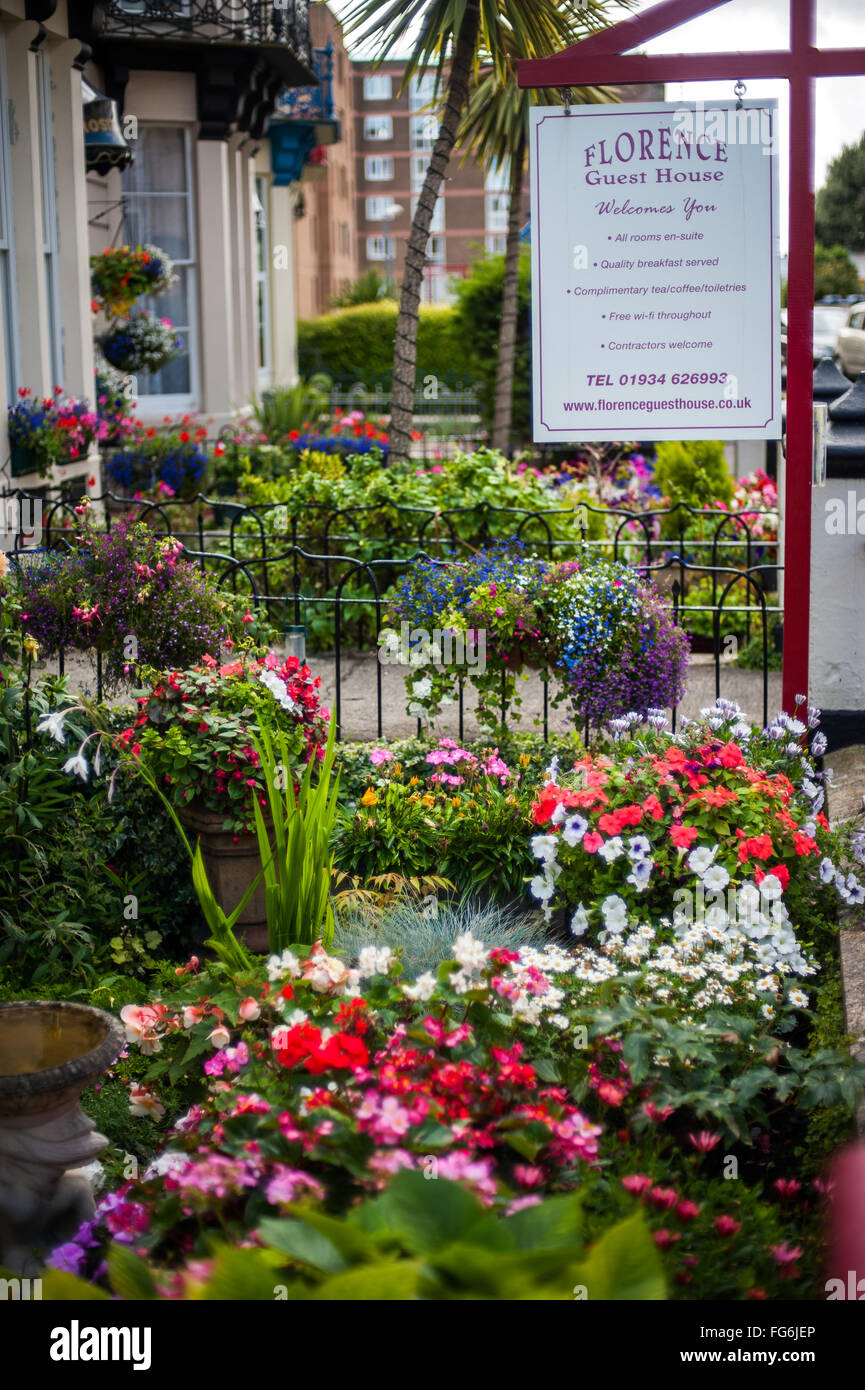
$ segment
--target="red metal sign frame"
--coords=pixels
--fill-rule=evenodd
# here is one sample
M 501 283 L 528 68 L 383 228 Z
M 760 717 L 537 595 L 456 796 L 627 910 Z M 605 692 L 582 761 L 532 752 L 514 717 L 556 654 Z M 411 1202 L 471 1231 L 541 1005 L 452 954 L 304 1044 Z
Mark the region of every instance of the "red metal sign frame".
M 700 54 L 635 54 L 627 51 L 725 4 L 728 0 L 665 0 L 548 58 L 518 62 L 519 87 L 566 87 L 592 84 L 761 78 L 784 78 L 790 85 L 790 153 L 786 458 L 784 512 L 784 613 L 783 706 L 792 714 L 797 693 L 808 693 L 811 534 L 813 319 L 814 277 L 814 161 L 815 83 L 816 77 L 865 75 L 865 48 L 821 49 L 816 48 L 816 0 L 790 0 L 790 49 Z

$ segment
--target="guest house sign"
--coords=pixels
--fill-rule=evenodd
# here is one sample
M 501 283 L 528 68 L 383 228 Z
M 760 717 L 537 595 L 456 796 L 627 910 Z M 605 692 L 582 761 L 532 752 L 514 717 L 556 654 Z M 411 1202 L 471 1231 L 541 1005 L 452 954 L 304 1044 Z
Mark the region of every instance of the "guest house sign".
M 780 438 L 781 432 L 780 379 L 779 217 L 777 175 L 777 102 L 713 102 L 534 108 L 531 113 L 531 149 L 534 435 L 536 441 Z

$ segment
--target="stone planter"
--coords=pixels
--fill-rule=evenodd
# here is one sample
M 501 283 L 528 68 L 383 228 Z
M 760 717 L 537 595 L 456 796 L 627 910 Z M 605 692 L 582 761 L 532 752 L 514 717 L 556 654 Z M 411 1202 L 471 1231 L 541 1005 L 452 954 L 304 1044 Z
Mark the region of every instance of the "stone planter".
M 89 1006 L 59 1001 L 0 1003 L 0 1265 L 28 1278 L 39 1272 L 40 1261 L 52 1248 L 72 1238 L 82 1222 L 93 1216 L 94 1206 L 89 1180 L 80 1169 L 94 1160 L 108 1142 L 79 1107 L 79 1097 L 86 1087 L 96 1081 L 121 1053 L 125 1042 L 123 1028 L 113 1016 Z
M 191 841 L 198 840 L 210 884 L 216 898 L 227 916 L 233 911 L 261 869 L 256 833 L 238 835 L 235 843 L 234 832 L 223 830 L 223 814 L 209 810 L 201 801 L 195 800 L 179 814 Z M 236 931 L 250 950 L 264 953 L 268 948 L 265 883 L 262 878 L 238 920 Z M 266 823 L 271 824 L 269 816 L 265 814 Z

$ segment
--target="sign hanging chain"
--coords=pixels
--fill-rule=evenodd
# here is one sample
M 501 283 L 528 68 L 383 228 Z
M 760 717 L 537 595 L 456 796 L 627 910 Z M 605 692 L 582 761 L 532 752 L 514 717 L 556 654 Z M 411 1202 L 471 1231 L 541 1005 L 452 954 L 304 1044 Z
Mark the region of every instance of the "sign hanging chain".
M 734 86 L 734 94 L 737 99 L 736 111 L 742 110 L 743 105 L 743 98 L 747 92 L 747 88 L 745 83 L 742 79 L 738 79 Z

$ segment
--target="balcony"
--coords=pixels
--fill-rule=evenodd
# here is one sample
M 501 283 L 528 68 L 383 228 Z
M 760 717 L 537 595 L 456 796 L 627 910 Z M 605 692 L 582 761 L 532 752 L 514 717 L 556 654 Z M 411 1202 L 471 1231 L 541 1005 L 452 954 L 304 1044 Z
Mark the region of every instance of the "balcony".
M 333 46 L 329 43 L 323 48 L 315 48 L 312 53 L 312 68 L 318 80 L 317 85 L 299 86 L 283 92 L 279 97 L 268 130 L 271 147 L 271 162 L 276 186 L 285 186 L 301 180 L 310 181 L 326 176 L 327 168 L 324 146 L 335 144 L 340 137 L 339 123 L 335 117 L 333 98 Z
M 122 104 L 123 90 L 130 70 L 185 71 L 196 74 L 201 138 L 223 139 L 238 129 L 260 136 L 282 88 L 309 85 L 314 78 L 309 25 L 309 0 L 155 0 L 68 0 L 71 34 L 91 47 L 94 61 L 104 70 L 106 91 Z

